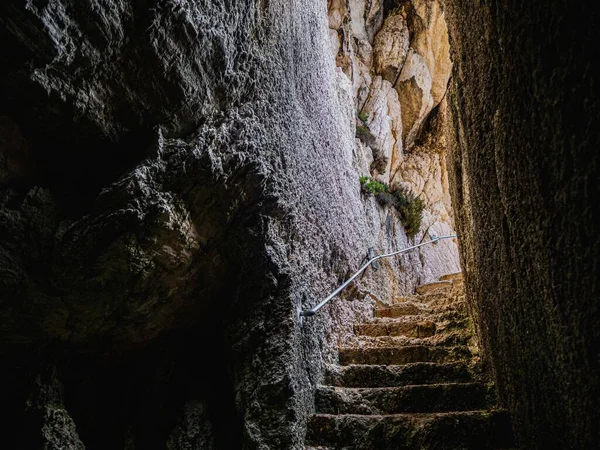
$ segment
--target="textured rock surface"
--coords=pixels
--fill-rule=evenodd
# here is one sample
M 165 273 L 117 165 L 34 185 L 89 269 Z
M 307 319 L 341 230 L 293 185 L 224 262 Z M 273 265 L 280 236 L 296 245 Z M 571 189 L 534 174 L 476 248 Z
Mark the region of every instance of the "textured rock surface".
M 449 101 L 452 119 L 450 130 L 452 183 L 466 286 L 479 322 L 485 348 L 492 362 L 502 400 L 510 407 L 522 449 L 580 449 L 596 447 L 599 441 L 600 326 L 600 237 L 598 209 L 599 187 L 598 130 L 600 126 L 599 74 L 591 59 L 598 47 L 593 29 L 599 18 L 598 5 L 562 1 L 544 2 L 506 2 L 446 1 L 455 67 Z
M 349 293 L 300 330 L 297 309 L 313 305 L 365 259 L 369 248 L 380 253 L 405 247 L 409 242 L 399 220 L 360 191 L 359 176 L 367 174 L 374 151 L 356 141 L 356 98 L 367 99 L 360 80 L 370 80 L 374 38 L 385 20 L 383 2 L 330 2 L 339 11 L 328 19 L 325 4 L 319 1 L 248 0 L 234 3 L 224 0 L 146 2 L 54 0 L 24 3 L 12 0 L 1 3 L 0 146 L 0 315 L 1 347 L 8 369 L 0 375 L 8 409 L 12 411 L 6 442 L 41 429 L 36 419 L 28 419 L 24 408 L 35 389 L 35 380 L 48 364 L 56 367 L 57 379 L 64 384 L 64 399 L 55 418 L 46 422 L 58 445 L 137 449 L 213 445 L 217 448 L 300 448 L 322 363 L 337 360 L 331 345 L 350 332 L 354 316 L 366 316 L 377 299 L 386 303 L 431 277 L 457 270 L 456 244 L 445 243 L 430 251 L 448 254 L 436 262 L 424 252 L 404 256 L 371 269 Z M 399 163 L 401 126 L 395 90 L 376 101 L 385 107 L 380 116 L 391 124 L 381 129 L 390 141 L 388 173 Z M 330 29 L 342 23 L 336 39 Z M 337 72 L 331 50 L 337 47 Z
M 380 181 L 393 186 L 400 185 L 421 197 L 425 202 L 424 220 L 415 241 L 422 241 L 430 236 L 453 234 L 454 225 L 445 160 L 444 126 L 446 118 L 443 99 L 451 68 L 448 39 L 443 10 L 438 2 L 380 2 L 384 11 L 382 23 L 373 19 L 380 9 L 379 2 L 351 2 L 329 1 L 329 28 L 338 39 L 334 44 L 337 53 L 336 62 L 352 85 L 350 92 L 354 99 L 358 126 L 369 130 L 360 132 L 355 151 L 355 163 L 362 175 L 373 175 Z M 410 266 L 419 266 L 420 283 L 437 279 L 441 274 L 459 271 L 458 251 L 455 242 L 444 241 L 436 248 L 424 248 L 417 254 L 420 260 L 410 259 Z M 387 301 L 395 295 L 408 292 L 404 286 L 398 286 L 393 274 L 397 269 L 396 265 L 384 263 L 385 278 L 377 277 L 377 282 L 391 287 L 381 300 Z M 403 229 L 392 208 L 386 208 L 379 222 L 385 221 L 385 229 L 381 229 L 380 240 L 393 238 Z M 424 90 L 411 90 L 413 66 L 408 61 L 409 55 L 413 53 L 423 61 L 423 69 L 429 88 Z M 408 128 L 404 123 L 404 113 L 415 108 L 419 110 Z M 411 101 L 403 100 L 403 96 L 413 96 Z M 414 128 L 409 139 L 405 132 Z M 371 221 L 374 229 L 378 229 L 377 222 Z M 403 72 L 405 83 L 400 83 Z M 371 292 L 378 292 L 370 285 Z
M 404 126 L 403 135 L 407 146 L 411 146 L 420 134 L 423 123 L 432 109 L 438 105 L 445 94 L 452 67 L 445 15 L 440 1 L 416 0 L 403 4 L 398 12 L 406 17 L 412 36 L 410 48 L 400 74 L 396 88 L 399 92 L 403 109 L 402 119 Z
M 167 450 L 187 450 L 202 449 L 211 450 L 215 448 L 212 438 L 213 433 L 211 429 L 210 420 L 207 416 L 206 406 L 202 403 L 197 401 L 189 401 L 184 407 L 183 415 L 180 423 L 173 431 L 167 442 Z
M 54 371 L 48 371 L 36 378 L 32 394 L 27 403 L 27 412 L 28 420 L 35 422 L 40 428 L 30 430 L 31 434 L 21 436 L 21 445 L 31 448 L 41 448 L 51 450 L 81 450 L 85 448 L 78 435 L 75 424 L 63 404 L 63 388 Z

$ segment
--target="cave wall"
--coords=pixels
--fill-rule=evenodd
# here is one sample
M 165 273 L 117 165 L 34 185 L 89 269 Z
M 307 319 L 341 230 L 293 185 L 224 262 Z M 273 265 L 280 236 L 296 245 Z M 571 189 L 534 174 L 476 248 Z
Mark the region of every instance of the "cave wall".
M 369 315 L 376 301 L 391 302 L 394 296 L 411 292 L 417 284 L 458 268 L 456 244 L 440 244 L 437 254 L 416 252 L 390 262 L 377 272 L 369 271 L 354 290 L 300 328 L 297 309 L 314 305 L 365 259 L 369 249 L 383 253 L 411 243 L 397 219 L 360 190 L 359 178 L 371 151 L 355 139 L 357 103 L 351 80 L 335 66 L 326 2 L 318 0 L 85 1 L 57 0 L 22 2 L 10 0 L 0 4 L 2 74 L 0 78 L 0 355 L 5 363 L 0 382 L 6 409 L 11 412 L 3 439 L 15 448 L 100 449 L 301 448 L 322 363 L 335 361 L 337 343 L 351 331 L 354 317 Z M 382 14 L 368 37 L 371 41 L 384 20 Z
M 593 60 L 598 47 L 595 26 L 599 17 L 597 5 L 584 2 L 447 1 L 446 6 L 454 67 L 448 100 L 451 185 L 469 301 L 478 320 L 481 336 L 504 404 L 510 408 L 520 447 L 530 449 L 584 449 L 596 447 L 599 441 L 600 317 L 599 261 L 600 257 L 598 160 L 600 114 L 598 72 Z
M 188 448 L 202 444 L 219 448 L 294 448 L 300 445 L 322 354 L 322 340 L 313 329 L 302 334 L 297 321 L 297 308 L 311 305 L 361 261 L 374 242 L 365 221 L 357 174 L 353 168 L 354 126 L 327 47 L 326 6 L 320 2 L 258 1 L 77 2 L 54 0 L 46 2 L 5 2 L 1 5 L 2 37 L 2 125 L 0 303 L 3 360 L 2 389 L 11 413 L 6 440 L 24 448 Z

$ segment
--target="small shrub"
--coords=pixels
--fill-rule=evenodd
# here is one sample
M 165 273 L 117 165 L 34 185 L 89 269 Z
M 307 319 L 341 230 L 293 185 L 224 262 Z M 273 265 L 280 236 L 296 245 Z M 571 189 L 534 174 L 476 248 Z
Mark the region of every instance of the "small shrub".
M 356 135 L 360 138 L 361 135 L 364 135 L 371 134 L 369 129 L 365 126 L 361 125 L 357 125 L 356 128 Z
M 358 118 L 364 123 L 366 123 L 368 119 L 368 114 L 364 112 L 359 112 L 358 114 Z
M 420 228 L 422 220 L 422 215 L 425 205 L 421 199 L 403 188 L 398 188 L 392 192 L 397 201 L 396 207 L 400 215 L 400 219 L 405 229 L 407 236 L 411 237 L 417 234 Z
M 387 192 L 387 185 L 372 179 L 371 177 L 360 177 L 360 182 L 362 187 L 364 191 L 376 195 L 380 193 Z

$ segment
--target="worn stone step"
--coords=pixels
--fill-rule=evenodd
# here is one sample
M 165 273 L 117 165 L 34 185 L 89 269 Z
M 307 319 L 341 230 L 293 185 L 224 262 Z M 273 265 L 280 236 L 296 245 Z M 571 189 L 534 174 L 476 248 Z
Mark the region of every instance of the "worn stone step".
M 432 320 L 430 321 L 438 322 L 453 321 L 451 320 L 461 321 L 469 317 L 465 309 L 465 311 L 453 309 L 438 311 L 430 313 L 426 313 L 411 315 L 400 315 L 397 317 L 373 317 L 372 321 L 380 319 L 383 320 L 390 320 L 406 322 L 415 321 Z
M 440 277 L 440 281 L 448 281 L 463 280 L 463 276 L 462 272 L 455 272 L 457 273 L 446 274 Z
M 491 390 L 487 385 L 480 383 L 445 383 L 430 385 L 415 385 L 396 387 L 358 388 L 346 388 L 330 386 L 322 386 L 318 387 L 315 400 L 317 413 L 330 414 L 363 414 L 382 415 L 386 414 L 464 411 L 484 409 L 491 406 L 493 398 Z
M 469 367 L 464 362 L 442 363 L 417 362 L 404 365 L 365 365 L 357 364 L 345 366 L 331 365 L 326 366 L 324 383 L 331 386 L 350 387 L 375 387 L 398 386 L 421 384 L 452 383 L 469 382 L 473 380 Z
M 393 347 L 421 345 L 432 346 L 446 346 L 469 345 L 472 338 L 472 334 L 470 330 L 456 330 L 452 328 L 444 329 L 443 328 L 431 336 L 423 337 L 399 336 L 377 336 L 359 335 L 348 339 L 346 347 Z
M 416 321 L 432 321 L 436 323 L 450 321 L 462 321 L 468 317 L 466 309 L 453 309 L 453 308 L 440 311 L 422 312 L 415 314 L 404 314 L 403 308 L 390 307 L 388 308 L 381 308 L 376 310 L 374 320 L 379 319 L 394 319 L 405 322 Z
M 440 363 L 466 360 L 472 356 L 467 346 L 457 346 L 453 347 L 437 346 L 413 345 L 412 346 L 390 347 L 342 347 L 339 351 L 339 359 L 341 365 L 358 364 L 395 365 L 412 363 L 417 362 L 435 362 Z
M 375 317 L 398 317 L 410 315 L 415 315 L 426 314 L 431 313 L 426 308 L 420 307 L 420 305 L 410 302 L 405 302 L 403 303 L 399 303 L 389 307 L 380 307 L 375 310 Z
M 472 328 L 468 317 L 460 317 L 446 315 L 444 318 L 440 316 L 436 317 L 429 316 L 429 320 L 423 316 L 407 316 L 400 318 L 375 318 L 367 322 L 361 324 L 355 325 L 355 335 L 358 337 L 384 337 L 429 338 L 437 334 L 455 332 L 472 333 Z
M 381 320 L 360 324 L 355 326 L 355 332 L 357 335 L 370 336 L 396 336 L 419 337 L 426 337 L 433 336 L 436 330 L 436 326 L 435 322 L 428 320 L 408 321 L 382 321 Z
M 452 281 L 437 281 L 435 282 L 428 283 L 416 287 L 415 292 L 421 295 L 436 291 L 445 290 L 443 291 L 449 290 L 453 287 Z
M 462 292 L 457 290 L 445 288 L 447 289 L 435 290 L 422 294 L 416 294 L 394 297 L 394 303 L 412 302 L 425 304 L 429 305 L 435 303 L 433 302 L 444 303 L 453 302 L 462 297 Z
M 376 309 L 375 314 L 376 317 L 399 317 L 413 315 L 417 315 L 436 314 L 450 312 L 458 312 L 466 315 L 467 313 L 466 303 L 463 301 L 451 301 L 447 298 L 441 298 L 428 303 L 409 301 L 395 303 L 389 306 L 383 306 Z
M 307 438 L 308 444 L 331 446 L 337 449 L 363 450 L 486 450 L 506 448 L 514 445 L 508 415 L 503 411 L 469 411 L 463 412 L 407 414 L 377 416 L 373 415 L 336 415 L 318 414 L 313 416 L 309 423 Z
M 448 297 L 444 298 L 439 297 L 432 300 L 427 304 L 430 311 L 437 313 L 441 313 L 445 312 L 456 311 L 468 316 L 467 305 L 463 298 Z

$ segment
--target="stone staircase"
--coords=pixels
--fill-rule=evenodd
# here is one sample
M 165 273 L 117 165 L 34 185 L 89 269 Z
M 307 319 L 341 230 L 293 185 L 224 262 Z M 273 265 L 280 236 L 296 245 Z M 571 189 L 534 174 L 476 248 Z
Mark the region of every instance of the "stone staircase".
M 495 408 L 495 389 L 479 369 L 477 350 L 466 308 L 461 273 L 443 276 L 440 281 L 417 287 L 415 295 L 399 299 L 391 306 L 380 305 L 373 320 L 355 326 L 355 340 L 339 349 L 339 364 L 327 367 L 324 386 L 319 386 L 316 393 L 316 414 L 310 419 L 307 436 L 307 450 L 322 449 L 469 450 L 506 449 L 514 446 L 509 418 L 505 411 Z

